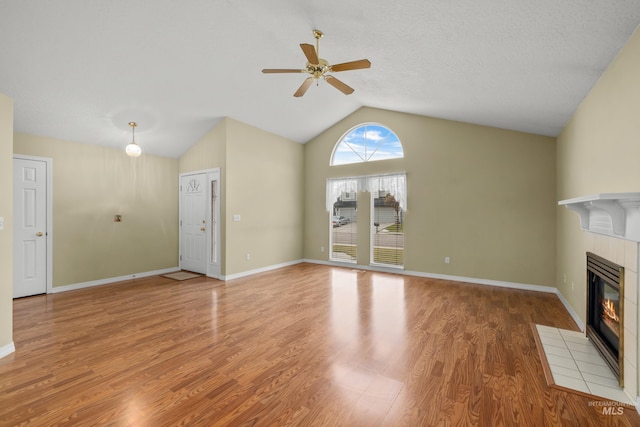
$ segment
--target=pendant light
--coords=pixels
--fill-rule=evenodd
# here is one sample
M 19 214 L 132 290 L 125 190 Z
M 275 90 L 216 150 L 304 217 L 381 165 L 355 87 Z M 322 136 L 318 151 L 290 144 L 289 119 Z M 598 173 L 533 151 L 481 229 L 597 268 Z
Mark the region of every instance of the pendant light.
M 135 128 L 138 124 L 135 122 L 129 122 L 128 125 L 131 126 L 132 130 L 132 142 L 126 146 L 126 154 L 131 157 L 139 157 L 142 152 L 141 147 L 135 143 Z

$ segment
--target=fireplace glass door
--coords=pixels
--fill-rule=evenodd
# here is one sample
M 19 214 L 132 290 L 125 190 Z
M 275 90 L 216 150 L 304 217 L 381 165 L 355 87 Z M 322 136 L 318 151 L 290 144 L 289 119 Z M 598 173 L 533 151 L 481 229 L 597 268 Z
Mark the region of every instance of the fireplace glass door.
M 594 297 L 591 301 L 593 305 L 591 313 L 592 313 L 591 325 L 596 330 L 612 353 L 617 359 L 620 336 L 620 292 L 597 275 L 593 275 L 592 280 L 594 280 L 591 291 L 595 293 Z
M 622 387 L 623 355 L 623 298 L 624 268 L 592 253 L 587 253 L 587 317 L 586 334 L 601 354 L 619 380 Z

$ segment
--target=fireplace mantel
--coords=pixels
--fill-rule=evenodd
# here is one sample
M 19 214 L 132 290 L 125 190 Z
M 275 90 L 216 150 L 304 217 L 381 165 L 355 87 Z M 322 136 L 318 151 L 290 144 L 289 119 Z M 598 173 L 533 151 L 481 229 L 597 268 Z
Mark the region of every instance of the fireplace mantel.
M 580 217 L 581 226 L 583 230 L 633 241 L 640 242 L 640 192 L 632 193 L 604 193 L 559 201 L 558 203 L 578 213 Z

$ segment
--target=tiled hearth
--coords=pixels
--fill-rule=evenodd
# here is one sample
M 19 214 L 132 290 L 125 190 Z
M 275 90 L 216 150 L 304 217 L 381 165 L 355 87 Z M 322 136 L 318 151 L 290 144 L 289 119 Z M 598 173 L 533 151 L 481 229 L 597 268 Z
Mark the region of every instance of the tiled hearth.
M 623 351 L 623 369 L 624 393 L 636 402 L 636 407 L 640 413 L 638 352 L 640 344 L 638 340 L 638 302 L 639 285 L 638 280 L 640 245 L 640 192 L 633 193 L 604 193 L 564 200 L 557 202 L 578 213 L 580 220 L 580 226 L 584 233 L 584 245 L 579 254 L 580 247 L 575 247 L 575 257 L 579 255 L 586 258 L 586 252 L 591 252 L 614 263 L 624 267 L 623 329 L 622 333 Z M 583 293 L 583 301 L 586 301 L 586 272 L 582 284 L 575 282 L 578 291 Z M 574 312 L 574 317 L 577 323 L 581 325 L 581 321 Z
M 553 383 L 557 386 L 601 397 L 610 400 L 630 404 L 634 403 L 619 385 L 618 381 L 592 343 L 587 339 L 583 333 L 539 325 L 536 325 L 543 351 L 553 378 Z

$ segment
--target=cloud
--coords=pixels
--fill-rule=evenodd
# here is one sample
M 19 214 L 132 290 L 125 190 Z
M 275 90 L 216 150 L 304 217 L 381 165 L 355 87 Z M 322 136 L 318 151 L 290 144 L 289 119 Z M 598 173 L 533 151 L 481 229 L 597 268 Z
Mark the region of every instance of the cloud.
M 353 130 L 343 137 L 341 141 L 336 148 L 331 164 L 343 164 L 403 157 L 403 151 L 402 146 L 396 135 L 391 130 L 380 125 L 363 125 Z

